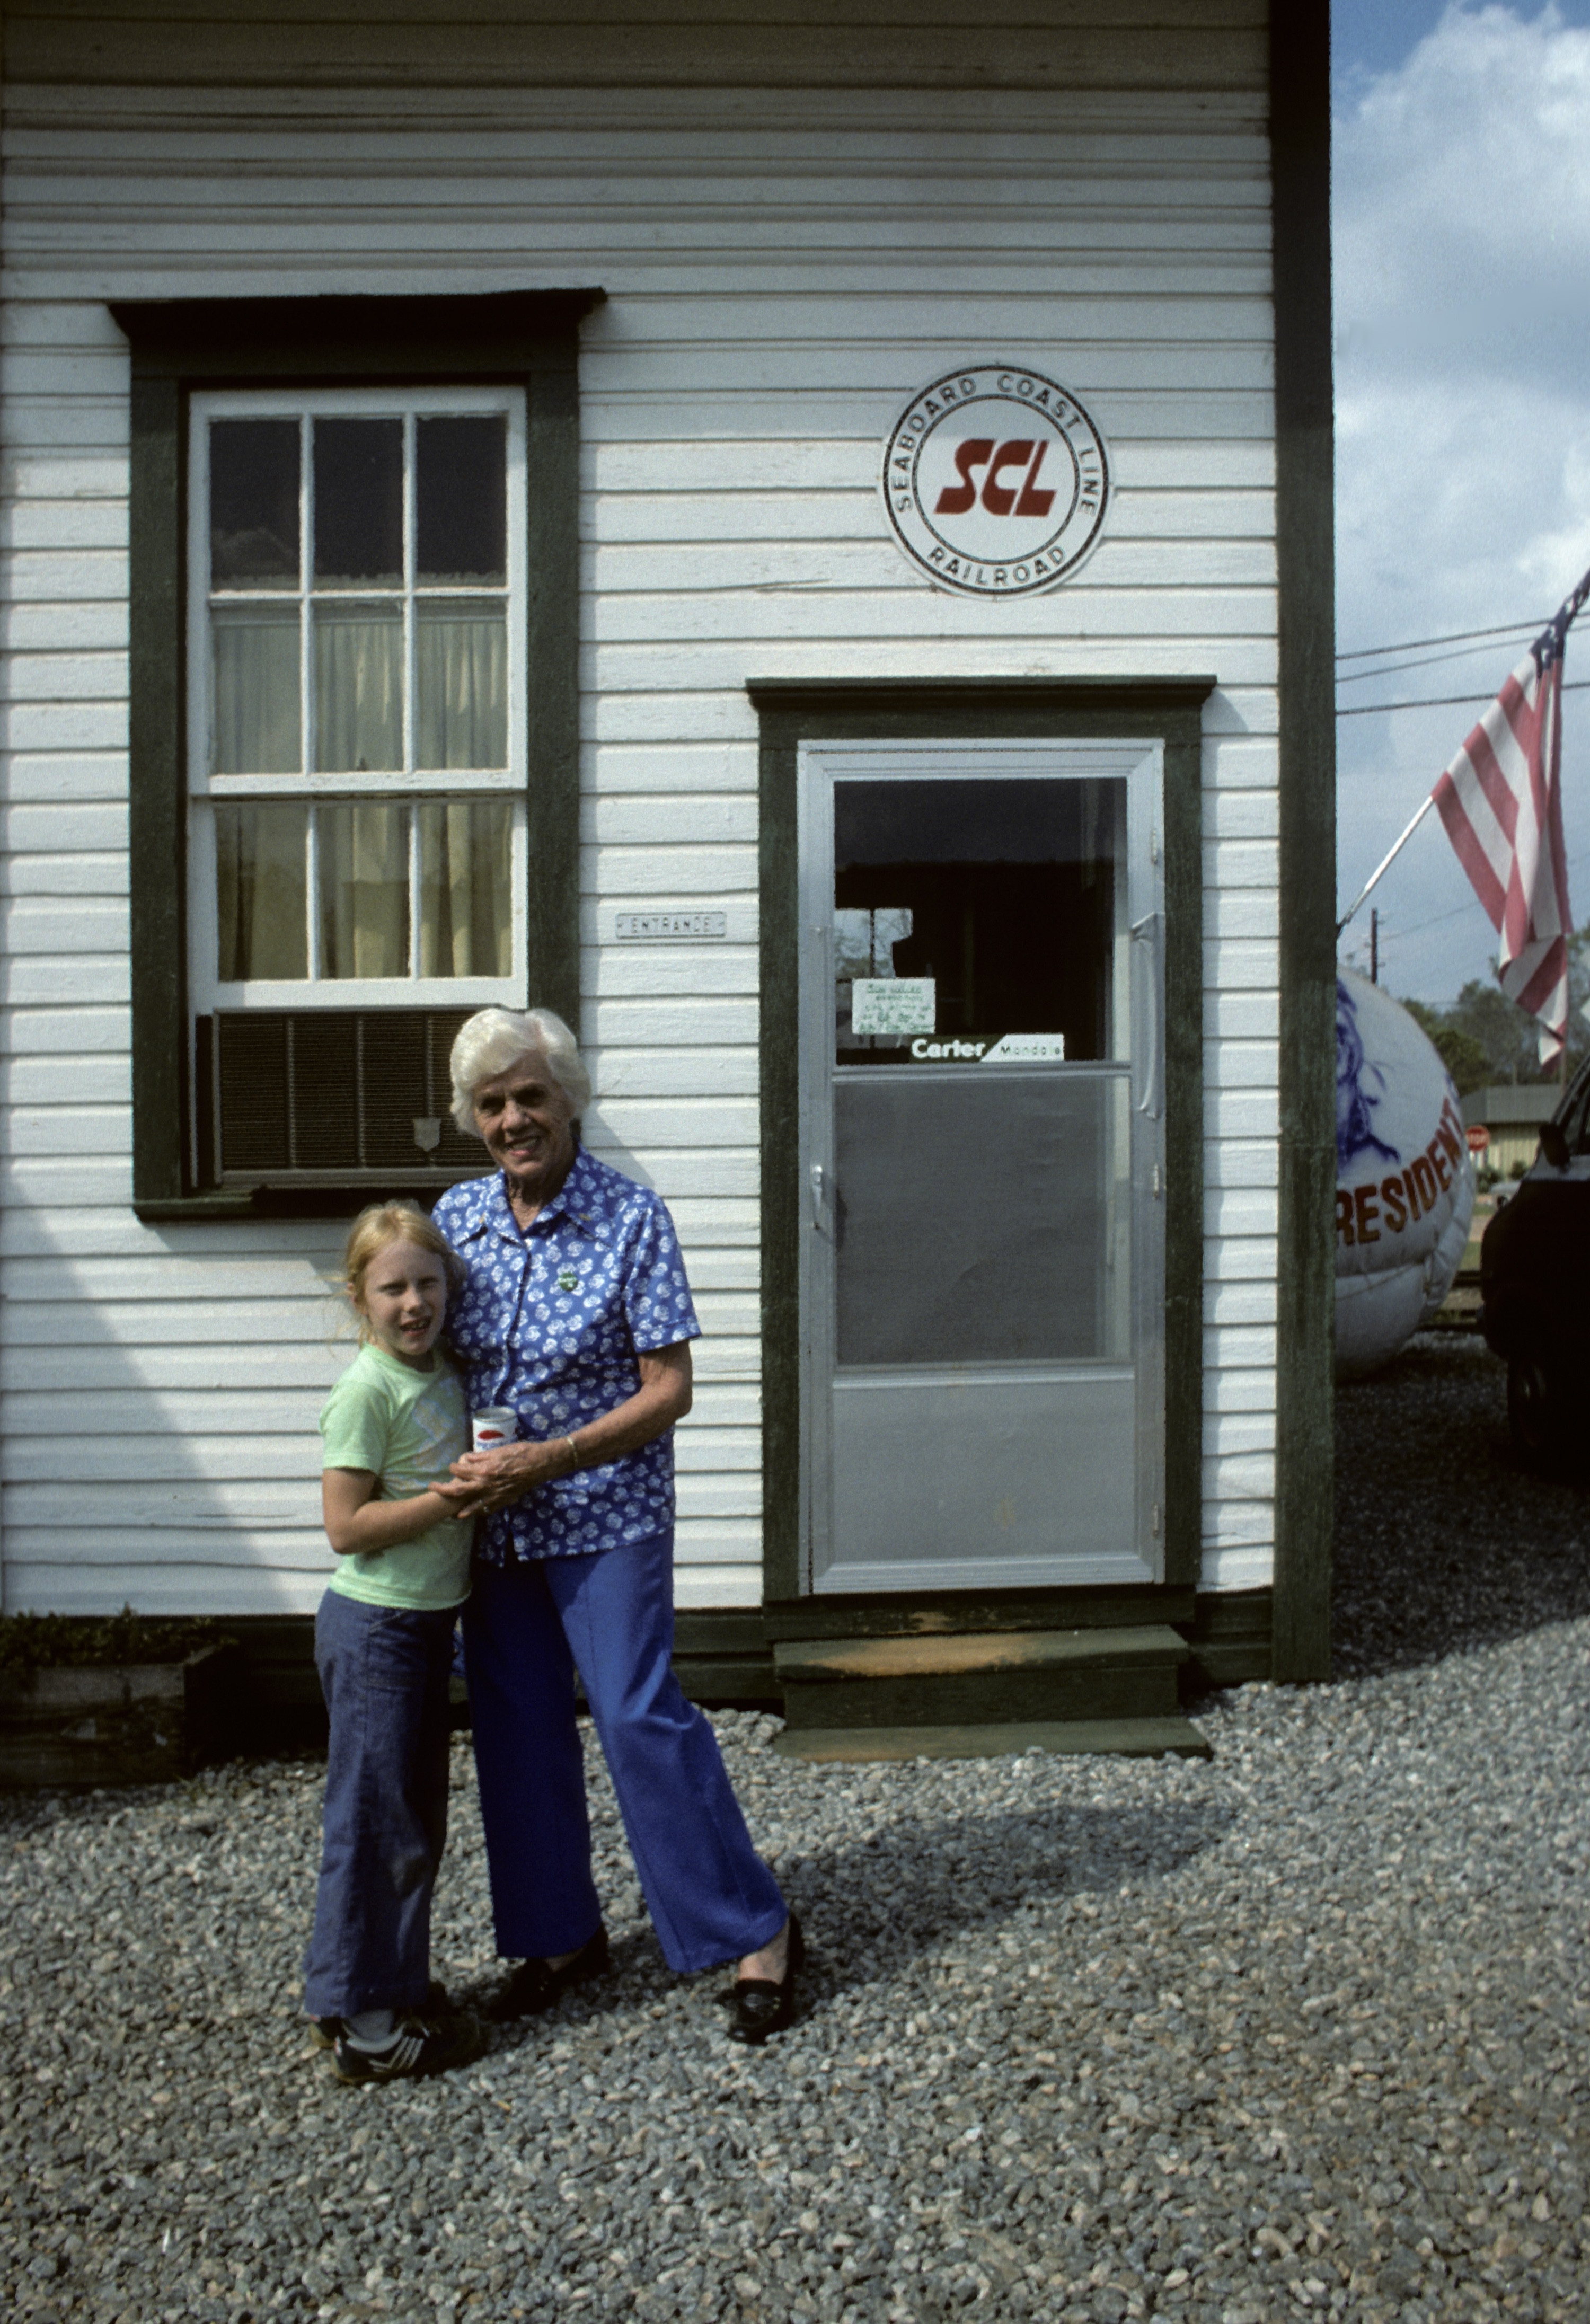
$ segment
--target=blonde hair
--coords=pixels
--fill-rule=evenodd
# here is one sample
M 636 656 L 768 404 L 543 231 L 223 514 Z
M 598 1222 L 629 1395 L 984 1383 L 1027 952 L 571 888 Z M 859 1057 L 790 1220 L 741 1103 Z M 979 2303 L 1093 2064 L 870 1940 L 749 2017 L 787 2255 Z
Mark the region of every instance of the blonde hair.
M 510 1070 L 522 1058 L 533 1055 L 544 1060 L 548 1074 L 566 1094 L 577 1120 L 592 1100 L 592 1084 L 571 1029 L 555 1012 L 541 1007 L 520 1012 L 493 1007 L 480 1010 L 465 1021 L 454 1040 L 449 1060 L 453 1091 L 452 1117 L 462 1133 L 479 1136 L 475 1111 L 475 1093 L 483 1083 Z
M 364 1283 L 368 1268 L 379 1253 L 394 1241 L 406 1242 L 435 1255 L 442 1263 L 450 1298 L 462 1287 L 466 1275 L 464 1266 L 429 1216 L 411 1199 L 368 1205 L 355 1220 L 348 1232 L 343 1260 L 343 1280 L 348 1300 L 357 1316 L 360 1344 L 367 1344 L 371 1334 L 363 1310 Z

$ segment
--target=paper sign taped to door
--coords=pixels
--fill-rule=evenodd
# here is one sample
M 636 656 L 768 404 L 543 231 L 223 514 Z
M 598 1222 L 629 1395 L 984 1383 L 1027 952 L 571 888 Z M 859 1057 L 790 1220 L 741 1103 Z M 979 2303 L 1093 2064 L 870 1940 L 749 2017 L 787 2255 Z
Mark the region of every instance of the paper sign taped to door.
M 936 1023 L 936 985 L 933 978 L 874 979 L 856 979 L 852 985 L 852 1032 L 856 1035 L 894 1035 L 932 1033 Z

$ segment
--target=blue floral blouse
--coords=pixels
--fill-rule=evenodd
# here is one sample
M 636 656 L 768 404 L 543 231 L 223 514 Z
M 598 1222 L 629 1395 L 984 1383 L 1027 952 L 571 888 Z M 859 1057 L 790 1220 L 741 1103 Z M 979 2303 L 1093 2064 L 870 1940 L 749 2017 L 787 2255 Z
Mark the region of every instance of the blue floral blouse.
M 627 1400 L 641 1386 L 637 1356 L 700 1336 L 673 1223 L 661 1199 L 579 1148 L 561 1190 L 522 1231 L 511 1211 L 502 1172 L 451 1188 L 436 1204 L 433 1221 L 467 1268 L 467 1284 L 448 1313 L 448 1337 L 464 1370 L 472 1409 L 507 1406 L 517 1413 L 521 1437 L 540 1440 L 569 1435 Z M 599 1467 L 553 1479 L 484 1523 L 476 1552 L 486 1563 L 588 1554 L 648 1537 L 671 1526 L 674 1514 L 672 1430 L 634 1452 Z

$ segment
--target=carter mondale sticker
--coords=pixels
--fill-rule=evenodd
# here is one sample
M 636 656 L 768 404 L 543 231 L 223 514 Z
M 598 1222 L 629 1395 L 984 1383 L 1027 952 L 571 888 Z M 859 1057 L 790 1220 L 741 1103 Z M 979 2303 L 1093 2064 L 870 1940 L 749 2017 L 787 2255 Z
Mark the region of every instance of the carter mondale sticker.
M 1012 364 L 979 364 L 948 374 L 914 399 L 891 434 L 884 458 L 883 491 L 891 524 L 901 549 L 926 576 L 946 587 L 983 597 L 1023 595 L 1046 590 L 1069 576 L 1095 545 L 1103 524 L 1110 490 L 1109 458 L 1100 432 L 1076 397 L 1046 376 Z

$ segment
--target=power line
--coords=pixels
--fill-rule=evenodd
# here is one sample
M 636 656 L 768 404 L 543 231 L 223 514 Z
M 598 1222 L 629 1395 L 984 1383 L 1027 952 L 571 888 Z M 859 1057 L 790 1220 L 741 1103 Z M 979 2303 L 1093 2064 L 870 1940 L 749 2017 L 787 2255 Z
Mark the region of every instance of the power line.
M 1338 673 L 1336 684 L 1372 682 L 1400 671 L 1435 667 L 1456 659 L 1472 658 L 1481 648 L 1467 646 L 1446 651 L 1415 656 L 1409 659 L 1364 669 Z
M 1407 940 L 1471 909 L 1474 899 L 1471 898 L 1425 921 L 1405 929 L 1387 926 L 1382 913 L 1380 935 L 1382 949 L 1388 940 L 1398 943 Z M 1566 869 L 1571 872 L 1590 859 L 1590 850 L 1582 852 L 1568 860 Z
M 1363 649 L 1336 653 L 1336 659 L 1340 662 L 1375 659 L 1389 653 L 1417 650 L 1428 647 L 1458 644 L 1469 641 L 1507 637 L 1517 634 L 1535 634 L 1546 627 L 1552 617 L 1548 615 L 1537 622 L 1518 622 L 1493 628 L 1402 641 L 1377 648 Z
M 1487 702 L 1495 699 L 1498 689 L 1492 688 L 1483 692 L 1447 697 L 1420 697 L 1410 700 L 1353 706 L 1338 708 L 1336 713 L 1336 718 L 1403 710 L 1418 707 L 1451 706 Z M 1590 680 L 1565 682 L 1560 690 L 1564 692 L 1590 689 Z

